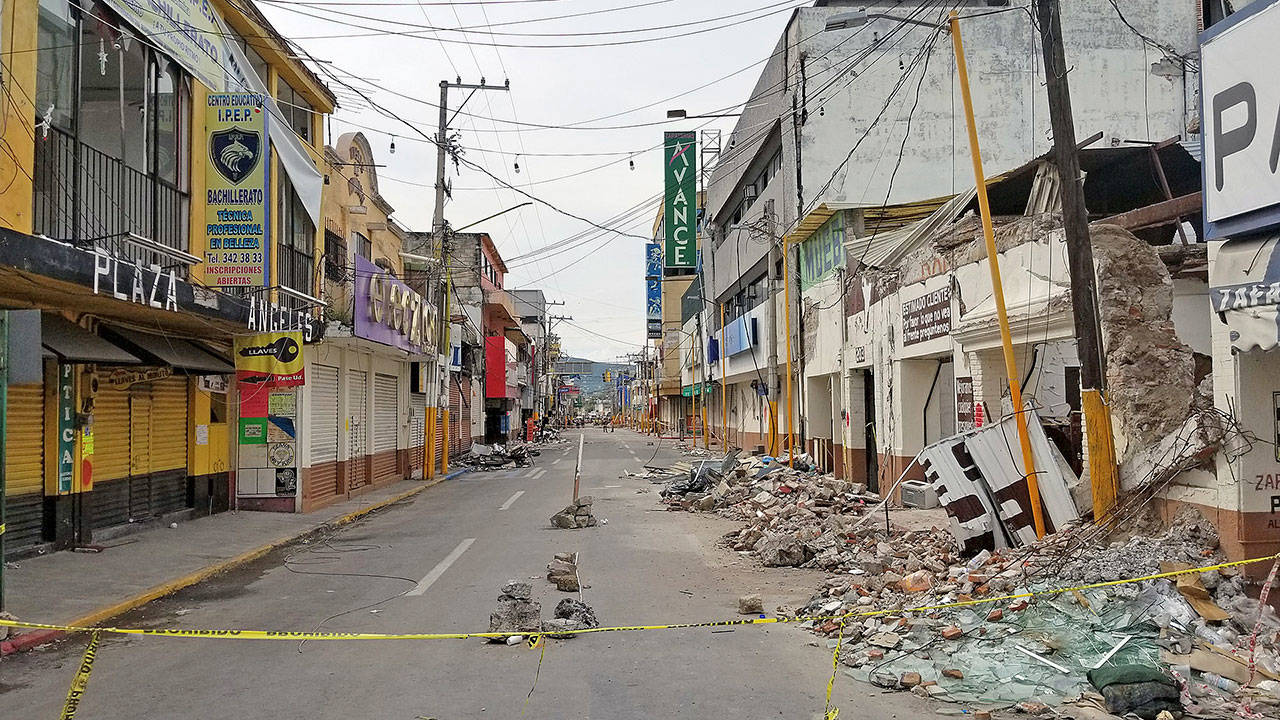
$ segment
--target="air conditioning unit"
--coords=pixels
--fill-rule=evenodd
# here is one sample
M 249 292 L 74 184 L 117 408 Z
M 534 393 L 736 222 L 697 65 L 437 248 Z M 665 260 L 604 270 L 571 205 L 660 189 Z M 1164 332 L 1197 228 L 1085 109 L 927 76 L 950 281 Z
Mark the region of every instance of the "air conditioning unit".
M 939 506 L 937 494 L 933 487 L 927 482 L 911 480 L 902 482 L 901 493 L 902 501 L 905 506 L 923 509 L 931 509 Z

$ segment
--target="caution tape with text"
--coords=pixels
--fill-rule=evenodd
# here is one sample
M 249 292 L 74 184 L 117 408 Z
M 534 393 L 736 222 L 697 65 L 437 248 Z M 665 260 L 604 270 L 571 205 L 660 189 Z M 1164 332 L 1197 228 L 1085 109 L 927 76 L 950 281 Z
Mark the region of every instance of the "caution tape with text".
M 514 633 L 534 638 L 545 636 L 584 635 L 596 633 L 731 627 L 849 619 L 893 614 L 898 615 L 1052 595 L 1174 577 L 1253 564 L 1280 559 L 1280 554 L 1276 554 L 1212 565 L 1089 584 L 1024 592 L 899 609 L 869 610 L 833 615 L 769 617 L 700 622 L 600 627 L 549 632 Z M 379 633 L 297 631 L 236 629 L 161 629 L 62 625 L 0 619 L 0 626 L 50 630 L 71 633 L 107 633 L 125 635 L 220 639 L 259 640 L 356 641 L 361 640 L 433 640 L 483 638 L 488 639 L 504 639 L 514 634 L 509 632 Z

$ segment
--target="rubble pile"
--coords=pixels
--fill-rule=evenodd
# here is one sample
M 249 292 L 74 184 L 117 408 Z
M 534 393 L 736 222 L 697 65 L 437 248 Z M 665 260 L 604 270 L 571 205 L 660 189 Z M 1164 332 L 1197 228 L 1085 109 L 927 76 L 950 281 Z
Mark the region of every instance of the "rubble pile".
M 863 544 L 859 555 L 867 562 L 828 580 L 796 615 L 813 618 L 802 624 L 841 647 L 839 660 L 850 677 L 883 687 L 902 689 L 945 700 L 1001 704 L 1033 702 L 1049 705 L 1092 699 L 1116 714 L 1153 718 L 1168 705 L 1151 699 L 1177 681 L 1183 709 L 1203 717 L 1231 717 L 1243 706 L 1270 718 L 1280 712 L 1280 617 L 1244 594 L 1244 578 L 1232 568 L 1159 580 L 912 612 L 911 608 L 925 608 L 1165 572 L 1213 563 L 1219 559 L 1216 534 L 1203 523 L 1178 523 L 1158 537 L 1140 536 L 1106 545 L 1088 543 L 1068 548 L 1069 534 L 1046 537 L 1040 545 L 999 555 L 984 551 L 966 561 L 941 550 L 926 533 L 904 533 L 891 540 Z M 1130 666 L 1167 674 L 1168 683 L 1120 684 L 1121 691 L 1091 683 L 1090 671 Z M 1250 637 L 1263 610 L 1255 653 L 1257 670 L 1252 687 L 1247 687 Z M 1140 696 L 1131 706 L 1115 705 L 1116 698 Z
M 778 614 L 804 618 L 803 626 L 824 637 L 847 674 L 859 680 L 942 700 L 1039 707 L 1081 702 L 1152 720 L 1170 705 L 1171 682 L 1178 685 L 1177 707 L 1204 717 L 1280 717 L 1280 619 L 1246 595 L 1245 577 L 1231 568 L 1150 581 L 986 602 L 982 600 L 1210 565 L 1221 560 L 1216 529 L 1199 515 L 1178 517 L 1167 529 L 1114 539 L 1093 536 L 1093 530 L 1076 522 L 1026 547 L 962 556 L 954 534 L 941 527 L 910 530 L 884 522 L 878 501 L 862 487 L 813 471 L 801 456 L 793 470 L 774 458 L 748 458 L 701 462 L 667 481 L 662 500 L 669 509 L 713 512 L 745 523 L 722 538 L 727 547 L 756 558 L 764 565 L 822 569 L 833 574 L 803 608 L 777 608 Z M 1248 646 L 1261 611 L 1262 622 L 1256 645 L 1256 673 L 1249 687 Z M 743 597 L 740 612 L 754 612 L 755 598 Z
M 532 467 L 532 458 L 540 455 L 539 451 L 533 449 L 527 444 L 508 446 L 502 444 L 486 445 L 475 442 L 466 453 L 455 461 L 470 468 L 474 471 L 491 471 L 511 469 L 518 467 Z
M 489 632 L 511 633 L 506 637 L 493 639 L 494 642 L 505 642 L 515 635 L 539 631 L 542 627 L 540 603 L 532 601 L 532 588 L 529 583 L 510 579 L 502 588 L 498 600 L 498 606 L 490 615 Z
M 577 635 L 571 631 L 583 630 L 598 627 L 599 623 L 593 609 L 588 604 L 572 598 L 565 598 L 558 603 L 554 611 L 552 619 L 543 622 L 543 631 L 553 638 L 571 638 Z
M 577 553 L 557 553 L 547 567 L 547 579 L 555 585 L 561 592 L 578 592 L 580 588 L 577 563 Z
M 593 527 L 597 525 L 597 520 L 592 512 L 593 498 L 589 496 L 583 496 L 578 498 L 559 512 L 550 517 L 551 526 L 560 529 L 571 529 Z

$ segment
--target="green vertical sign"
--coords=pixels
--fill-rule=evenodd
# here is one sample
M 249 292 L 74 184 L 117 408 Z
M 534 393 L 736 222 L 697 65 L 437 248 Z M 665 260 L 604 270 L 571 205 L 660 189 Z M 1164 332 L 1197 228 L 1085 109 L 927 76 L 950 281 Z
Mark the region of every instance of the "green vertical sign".
M 697 236 L 696 134 L 692 131 L 664 133 L 664 265 L 668 268 L 696 268 Z
M 76 410 L 74 406 L 74 366 L 69 364 L 60 364 L 59 368 L 58 391 L 58 459 L 57 489 L 59 493 L 68 493 L 72 491 L 75 460 L 74 461 L 76 431 L 75 424 Z

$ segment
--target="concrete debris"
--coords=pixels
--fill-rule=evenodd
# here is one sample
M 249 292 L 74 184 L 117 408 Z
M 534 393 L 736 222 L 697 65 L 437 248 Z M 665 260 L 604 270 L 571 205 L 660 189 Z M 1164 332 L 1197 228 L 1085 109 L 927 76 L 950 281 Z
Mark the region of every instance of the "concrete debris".
M 573 529 L 597 526 L 597 520 L 592 512 L 593 498 L 589 496 L 582 496 L 551 517 L 550 521 L 553 527 L 561 529 Z
M 553 638 L 571 638 L 577 635 L 574 631 L 598 627 L 599 623 L 593 609 L 588 604 L 572 598 L 565 598 L 558 603 L 553 614 L 553 618 L 543 622 L 543 631 Z
M 540 603 L 532 601 L 532 587 L 528 582 L 509 580 L 502 588 L 498 600 L 497 608 L 490 615 L 489 632 L 508 632 L 514 635 L 522 633 L 538 632 L 542 627 Z M 494 638 L 493 642 L 505 642 L 507 638 Z
M 738 602 L 738 613 L 746 615 L 752 615 L 764 613 L 763 604 L 763 600 L 760 594 L 750 594 L 739 597 Z
M 1194 362 L 1191 349 L 1179 340 L 1172 321 L 1173 282 L 1156 249 L 1120 227 L 1098 224 L 1090 228 L 1097 278 L 1098 306 L 1107 358 L 1108 401 L 1116 430 L 1116 453 L 1122 462 L 1135 453 L 1174 433 L 1188 415 L 1194 392 Z
M 548 571 L 547 579 L 555 585 L 560 592 L 577 592 L 581 589 L 578 575 L 577 558 L 577 553 L 558 553 L 553 560 L 547 567 Z
M 475 471 L 493 471 L 511 469 L 518 467 L 528 467 L 532 465 L 532 458 L 537 456 L 541 453 L 527 444 L 508 446 L 500 444 L 490 445 L 474 443 L 465 454 L 453 461 L 468 467 Z

